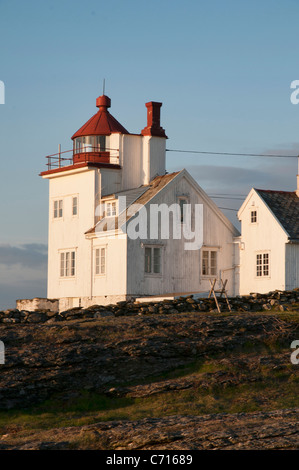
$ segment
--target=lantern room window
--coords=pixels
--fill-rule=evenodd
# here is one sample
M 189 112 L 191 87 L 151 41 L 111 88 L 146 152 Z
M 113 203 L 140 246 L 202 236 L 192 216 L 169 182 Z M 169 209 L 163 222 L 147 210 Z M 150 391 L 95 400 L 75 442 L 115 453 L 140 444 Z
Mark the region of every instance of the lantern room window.
M 102 152 L 107 151 L 109 136 L 99 135 L 95 136 L 85 136 L 76 138 L 74 142 L 74 153 L 98 152 Z

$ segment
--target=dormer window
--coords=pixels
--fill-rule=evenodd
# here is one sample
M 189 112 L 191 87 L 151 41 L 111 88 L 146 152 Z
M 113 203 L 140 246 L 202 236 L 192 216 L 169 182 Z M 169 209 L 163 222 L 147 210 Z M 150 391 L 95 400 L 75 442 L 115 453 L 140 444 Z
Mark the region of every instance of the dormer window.
M 116 215 L 116 201 L 111 201 L 113 202 L 106 202 L 105 208 L 106 208 L 105 214 L 106 212 L 106 217 L 115 217 Z

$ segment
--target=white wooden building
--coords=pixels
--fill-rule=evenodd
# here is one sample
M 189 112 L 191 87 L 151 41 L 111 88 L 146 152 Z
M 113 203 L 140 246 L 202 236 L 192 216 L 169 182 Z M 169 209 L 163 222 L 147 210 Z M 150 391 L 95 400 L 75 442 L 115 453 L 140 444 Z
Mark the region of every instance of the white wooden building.
M 97 99 L 98 112 L 73 135 L 73 155 L 68 165 L 59 154 L 56 168 L 51 158 L 48 170 L 41 173 L 42 177 L 49 180 L 49 214 L 48 299 L 59 299 L 59 309 L 96 304 L 107 304 L 136 297 L 163 296 L 205 292 L 210 288 L 210 279 L 228 279 L 228 291 L 231 296 L 238 293 L 238 277 L 234 275 L 238 263 L 235 239 L 239 234 L 237 230 L 185 169 L 175 173 L 168 174 L 165 167 L 166 143 L 167 136 L 160 124 L 160 113 L 161 103 L 147 102 L 147 126 L 138 134 L 129 133 L 108 111 L 111 101 L 105 94 Z M 137 218 L 162 204 L 170 207 L 175 203 L 180 209 L 180 230 L 186 225 L 184 207 L 191 207 L 191 226 L 194 233 L 202 235 L 202 247 L 198 242 L 198 249 L 186 250 L 186 238 L 177 238 L 172 234 L 167 238 L 161 232 L 161 217 L 156 235 L 151 233 L 151 223 L 148 216 L 147 233 L 138 230 Z M 197 224 L 196 207 L 201 207 L 203 216 L 201 228 Z
M 299 286 L 299 185 L 297 182 L 297 191 L 292 192 L 252 189 L 238 212 L 238 217 L 241 222 L 241 235 L 238 239 L 240 247 L 240 294 L 245 295 L 253 292 L 262 293 L 267 293 L 274 290 L 290 290 Z

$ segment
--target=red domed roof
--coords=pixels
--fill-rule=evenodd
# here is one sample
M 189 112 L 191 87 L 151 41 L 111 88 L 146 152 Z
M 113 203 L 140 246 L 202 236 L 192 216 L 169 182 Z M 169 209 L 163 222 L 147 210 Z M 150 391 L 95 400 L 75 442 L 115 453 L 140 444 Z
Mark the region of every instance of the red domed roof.
M 84 124 L 72 137 L 72 139 L 83 136 L 96 135 L 109 135 L 112 133 L 116 133 L 129 134 L 129 132 L 109 113 L 108 109 L 111 105 L 111 101 L 109 97 L 105 95 L 103 95 L 97 98 L 96 103 L 97 107 L 99 107 L 99 111 Z

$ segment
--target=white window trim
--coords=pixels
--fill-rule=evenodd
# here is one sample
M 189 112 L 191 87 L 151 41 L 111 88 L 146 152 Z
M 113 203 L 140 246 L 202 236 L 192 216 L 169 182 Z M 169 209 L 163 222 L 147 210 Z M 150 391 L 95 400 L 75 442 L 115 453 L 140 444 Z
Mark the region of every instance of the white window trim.
M 63 220 L 64 216 L 64 202 L 63 198 L 53 198 L 52 201 L 52 220 L 54 221 L 59 220 Z M 58 213 L 57 217 L 55 217 L 55 204 L 57 201 L 58 205 L 57 209 Z M 59 214 L 60 208 L 60 202 L 61 204 L 62 215 L 60 216 Z
M 108 200 L 110 201 L 105 201 L 105 218 L 117 217 L 118 211 L 118 201 L 116 200 Z M 115 205 L 115 214 L 108 215 L 108 206 L 111 206 L 111 208 L 114 203 Z
M 144 244 L 143 246 L 144 250 L 143 267 L 144 272 L 144 276 L 147 277 L 159 278 L 163 277 L 163 245 L 149 244 Z M 152 250 L 151 254 L 151 258 L 152 268 L 152 270 L 154 265 L 153 262 L 153 249 L 157 248 L 160 249 L 160 272 L 156 273 L 152 271 L 150 272 L 146 272 L 145 269 L 145 252 L 146 248 L 150 248 Z
M 78 194 L 74 194 L 73 196 L 72 194 L 72 200 L 71 213 L 73 218 L 77 218 L 79 215 L 79 196 Z M 73 211 L 74 206 L 73 203 L 75 198 L 77 198 L 77 214 L 74 214 Z
M 77 248 L 71 248 L 69 249 L 62 249 L 58 251 L 59 255 L 59 279 L 62 280 L 73 280 L 76 278 L 77 274 L 77 265 L 78 261 L 77 254 Z M 66 270 L 66 253 L 70 253 L 70 259 L 69 257 L 70 266 L 69 268 L 71 271 L 72 267 L 72 253 L 75 253 L 74 260 L 75 258 L 74 274 L 72 275 L 61 275 L 61 255 L 64 254 L 64 273 Z
M 219 259 L 218 261 L 219 253 L 219 248 L 215 247 L 206 246 L 202 246 L 201 250 L 200 259 L 200 273 L 202 278 L 205 279 L 213 279 L 217 278 L 218 280 L 218 267 Z M 209 252 L 208 267 L 208 271 L 210 271 L 211 265 L 210 260 L 211 262 L 211 257 L 210 253 L 212 252 L 216 252 L 216 273 L 214 274 L 203 274 L 203 252 L 205 251 Z
M 250 224 L 252 225 L 256 225 L 258 222 L 258 211 L 256 207 L 254 205 L 251 209 L 250 207 Z M 256 212 L 256 221 L 252 221 L 252 212 Z
M 107 274 L 107 245 L 100 245 L 95 247 L 94 248 L 94 274 L 96 278 L 100 277 L 101 278 L 105 277 Z M 101 250 L 104 249 L 105 251 L 105 272 L 103 273 L 101 272 L 97 273 L 97 265 L 96 261 L 97 255 L 97 250 L 100 250 L 99 257 L 99 266 L 101 269 Z
M 255 251 L 255 257 L 254 261 L 255 263 L 254 267 L 255 271 L 255 279 L 260 280 L 270 279 L 271 277 L 271 250 L 258 250 L 260 251 Z M 260 276 L 257 275 L 257 255 L 262 255 L 262 265 L 261 263 L 262 271 L 262 275 Z M 264 263 L 263 262 L 263 256 L 264 254 L 268 254 L 268 275 L 264 275 L 263 272 Z

